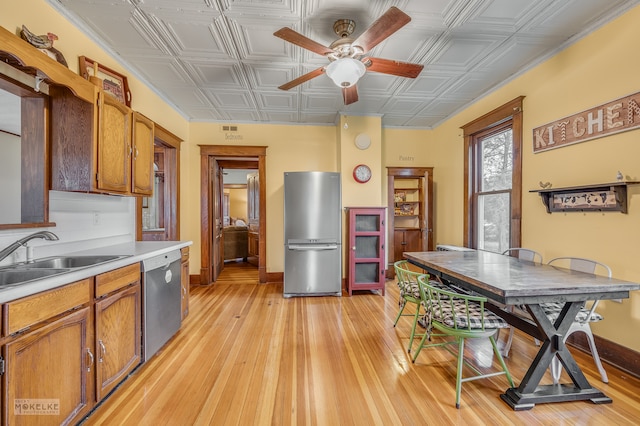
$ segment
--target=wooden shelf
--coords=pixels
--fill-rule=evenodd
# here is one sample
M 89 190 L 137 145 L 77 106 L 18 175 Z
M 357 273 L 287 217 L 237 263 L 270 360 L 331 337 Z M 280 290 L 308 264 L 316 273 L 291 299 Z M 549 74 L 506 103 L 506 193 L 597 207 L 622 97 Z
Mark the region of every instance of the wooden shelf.
M 387 278 L 392 279 L 395 275 L 394 262 L 404 259 L 403 252 L 416 252 L 433 250 L 433 234 L 432 230 L 433 222 L 433 167 L 387 167 L 387 204 L 390 208 L 388 229 L 387 246 L 388 253 Z
M 531 193 L 538 193 L 541 197 L 542 201 L 546 208 L 548 213 L 557 212 L 564 212 L 579 211 L 583 212 L 592 211 L 602 212 L 603 211 L 618 211 L 623 213 L 627 213 L 627 186 L 640 183 L 637 181 L 623 181 L 621 182 L 585 185 L 570 187 L 530 190 Z

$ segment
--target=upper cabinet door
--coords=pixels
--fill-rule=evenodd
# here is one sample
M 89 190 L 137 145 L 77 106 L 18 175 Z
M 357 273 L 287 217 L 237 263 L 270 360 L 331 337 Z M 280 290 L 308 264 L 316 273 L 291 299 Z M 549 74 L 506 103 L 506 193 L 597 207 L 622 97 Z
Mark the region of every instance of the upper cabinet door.
M 152 195 L 153 191 L 154 177 L 154 169 L 153 165 L 154 159 L 154 122 L 138 112 L 133 112 L 133 132 L 132 136 L 133 142 L 132 167 L 132 179 L 131 192 L 137 195 Z
M 112 192 L 125 193 L 129 191 L 130 174 L 133 149 L 131 142 L 131 124 L 132 114 L 129 108 L 114 98 L 102 92 L 99 113 L 98 164 L 98 189 Z

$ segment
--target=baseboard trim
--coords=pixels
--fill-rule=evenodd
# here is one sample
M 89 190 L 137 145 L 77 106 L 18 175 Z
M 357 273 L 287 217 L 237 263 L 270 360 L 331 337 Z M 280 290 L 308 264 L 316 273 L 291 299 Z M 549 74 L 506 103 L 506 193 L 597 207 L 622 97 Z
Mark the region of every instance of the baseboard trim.
M 273 272 L 269 273 L 266 273 L 266 279 L 267 283 L 283 283 L 284 277 L 284 273 L 282 272 Z
M 195 274 L 191 275 L 190 273 L 189 277 L 189 281 L 190 287 L 195 286 L 199 286 L 201 283 L 199 274 Z
M 605 362 L 614 366 L 637 378 L 640 378 L 640 353 L 624 346 L 598 336 L 594 334 L 594 339 L 601 361 Z M 587 339 L 584 333 L 574 333 L 567 339 L 567 343 L 582 351 L 590 354 L 590 351 Z

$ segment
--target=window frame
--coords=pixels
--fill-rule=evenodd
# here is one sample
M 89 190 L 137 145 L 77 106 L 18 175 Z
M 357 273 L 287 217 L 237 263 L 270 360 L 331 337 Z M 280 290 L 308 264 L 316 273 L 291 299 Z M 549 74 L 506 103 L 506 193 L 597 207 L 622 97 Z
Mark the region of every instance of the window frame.
M 477 174 L 479 169 L 479 157 L 476 153 L 480 138 L 504 129 L 508 127 L 512 128 L 513 160 L 510 219 L 510 246 L 515 247 L 521 246 L 522 185 L 522 144 L 523 140 L 522 123 L 522 103 L 525 96 L 520 96 L 461 127 L 464 137 L 464 245 L 468 247 L 477 248 L 476 232 L 477 200 L 479 181 Z M 496 193 L 501 191 L 492 191 Z

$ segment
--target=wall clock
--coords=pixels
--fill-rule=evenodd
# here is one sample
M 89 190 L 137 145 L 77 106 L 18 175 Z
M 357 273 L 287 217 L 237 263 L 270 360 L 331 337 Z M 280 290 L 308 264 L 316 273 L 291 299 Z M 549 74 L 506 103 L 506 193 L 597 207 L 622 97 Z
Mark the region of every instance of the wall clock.
M 367 165 L 361 164 L 355 167 L 353 171 L 353 176 L 356 181 L 360 183 L 365 183 L 369 181 L 372 175 L 371 170 Z

